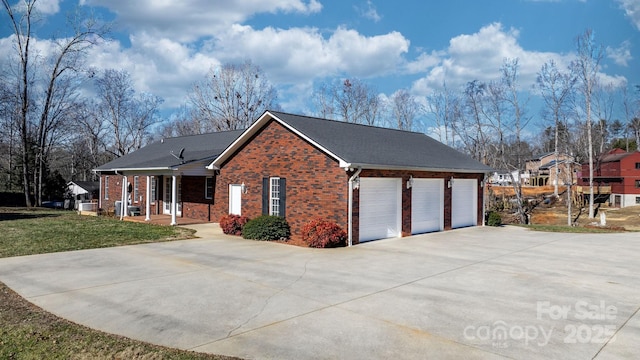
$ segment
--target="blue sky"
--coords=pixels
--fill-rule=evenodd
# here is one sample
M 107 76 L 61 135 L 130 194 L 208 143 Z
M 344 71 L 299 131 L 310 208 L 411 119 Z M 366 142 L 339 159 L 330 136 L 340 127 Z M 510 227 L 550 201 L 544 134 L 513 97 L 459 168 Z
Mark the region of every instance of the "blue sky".
M 89 58 L 91 67 L 124 69 L 132 74 L 137 90 L 153 93 L 165 99 L 165 114 L 184 103 L 189 88 L 213 66 L 249 59 L 260 66 L 278 90 L 280 103 L 286 112 L 311 112 L 309 101 L 314 84 L 335 78 L 357 77 L 375 86 L 384 98 L 404 87 L 421 100 L 445 82 L 451 89 L 473 80 L 498 79 L 498 70 L 504 58 L 520 58 L 522 88 L 532 87 L 541 65 L 552 58 L 562 65 L 568 64 L 574 57 L 574 38 L 589 28 L 593 29 L 597 42 L 607 49 L 600 75 L 603 80 L 620 87 L 640 84 L 640 0 L 405 0 L 393 1 L 371 0 L 358 1 L 322 0 L 190 0 L 186 1 L 122 0 L 38 0 L 43 21 L 37 31 L 40 51 L 45 54 L 50 48 L 50 35 L 65 28 L 65 14 L 78 6 L 116 24 L 111 41 L 93 49 Z M 0 54 L 10 52 L 9 28 L 3 25 L 0 29 Z M 534 118 L 540 112 L 534 108 L 528 111 Z

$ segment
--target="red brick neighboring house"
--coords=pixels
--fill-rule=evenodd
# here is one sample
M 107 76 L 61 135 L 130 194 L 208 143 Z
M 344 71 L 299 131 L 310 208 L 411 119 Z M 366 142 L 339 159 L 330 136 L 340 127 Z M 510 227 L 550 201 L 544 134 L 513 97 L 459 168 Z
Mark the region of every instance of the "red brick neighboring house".
M 603 194 L 605 199 L 613 206 L 618 207 L 625 207 L 629 206 L 640 205 L 640 152 L 627 152 L 621 149 L 614 149 L 600 156 L 594 165 L 594 194 Z M 588 202 L 589 190 L 589 163 L 582 164 L 582 169 L 579 175 L 578 185 L 583 186 L 583 192 Z
M 348 231 L 351 243 L 483 224 L 483 200 L 482 183 L 490 168 L 455 150 L 421 133 L 402 131 L 269 111 L 264 114 L 209 165 L 210 169 L 217 170 L 214 215 L 221 216 L 230 212 L 244 215 L 252 218 L 262 214 L 286 216 L 295 237 L 299 236 L 302 226 L 311 219 L 318 217 L 332 220 Z
M 183 206 L 176 218 L 186 216 L 216 223 L 224 214 L 235 213 L 254 218 L 262 214 L 285 216 L 291 227 L 293 237 L 299 237 L 304 223 L 319 217 L 333 221 L 348 231 L 350 243 L 435 231 L 482 224 L 484 216 L 482 184 L 490 168 L 455 150 L 423 134 L 348 123 L 271 111 L 267 111 L 242 133 L 219 133 L 219 139 L 210 138 L 209 148 L 219 149 L 225 141 L 223 151 L 213 151 L 206 165 L 202 160 L 174 165 L 158 173 L 151 161 L 143 174 L 150 176 L 161 176 L 170 187 L 173 178 L 181 182 L 181 196 L 177 202 Z M 137 168 L 120 168 L 107 164 L 102 169 L 131 176 L 143 173 Z M 150 154 L 171 149 L 176 155 L 180 148 L 155 145 L 156 149 Z M 209 179 L 209 202 L 204 200 L 205 179 Z M 150 211 L 157 214 L 162 207 L 159 199 Z M 196 143 L 184 138 L 177 143 Z M 184 145 L 184 154 L 189 154 L 189 145 Z M 165 139 L 165 143 L 172 143 L 174 139 Z M 103 172 L 102 189 L 106 180 Z M 187 165 L 192 171 L 187 175 Z

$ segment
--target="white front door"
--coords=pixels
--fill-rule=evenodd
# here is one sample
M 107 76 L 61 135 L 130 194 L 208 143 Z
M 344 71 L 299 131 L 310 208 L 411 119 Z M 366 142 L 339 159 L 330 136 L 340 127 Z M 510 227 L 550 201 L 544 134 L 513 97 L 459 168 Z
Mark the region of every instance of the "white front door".
M 241 215 L 241 204 L 242 190 L 242 186 L 238 184 L 229 184 L 229 214 Z
M 172 177 L 166 177 L 165 180 L 164 198 L 163 200 L 164 204 L 163 213 L 169 215 L 171 214 L 172 202 Z M 179 177 L 177 180 L 177 210 L 176 215 L 181 217 L 181 210 L 182 206 L 181 201 L 181 182 Z

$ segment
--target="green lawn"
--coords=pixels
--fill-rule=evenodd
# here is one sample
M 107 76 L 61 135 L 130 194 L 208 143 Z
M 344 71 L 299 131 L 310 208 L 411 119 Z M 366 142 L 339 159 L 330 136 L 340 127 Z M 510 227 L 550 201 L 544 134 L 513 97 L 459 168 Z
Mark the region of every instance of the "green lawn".
M 234 359 L 224 356 L 198 353 L 167 348 L 97 331 L 65 320 L 43 310 L 27 301 L 0 282 L 0 359 L 219 359 Z M 193 238 L 193 231 L 181 228 L 120 221 L 112 218 L 81 216 L 69 211 L 36 209 L 0 208 L 0 257 L 5 257 L 114 246 Z
M 184 228 L 152 225 L 148 224 L 128 222 L 106 217 L 82 216 L 72 211 L 16 208 L 0 208 L 0 257 L 8 257 L 75 250 L 107 247 L 183 239 L 193 237 L 193 231 Z

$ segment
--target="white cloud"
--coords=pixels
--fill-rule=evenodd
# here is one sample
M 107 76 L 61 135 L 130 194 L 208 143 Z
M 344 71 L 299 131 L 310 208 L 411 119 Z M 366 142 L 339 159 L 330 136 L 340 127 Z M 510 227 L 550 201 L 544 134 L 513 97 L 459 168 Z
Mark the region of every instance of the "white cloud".
M 548 52 L 529 51 L 522 48 L 518 41 L 519 31 L 515 29 L 505 30 L 499 22 L 482 27 L 477 33 L 460 35 L 451 39 L 448 47 L 445 51 L 436 53 L 438 56 L 426 56 L 425 58 L 435 61 L 439 56 L 440 61 L 428 70 L 427 74 L 413 84 L 413 91 L 418 94 L 426 95 L 436 88 L 440 88 L 445 80 L 449 87 L 455 88 L 473 80 L 487 81 L 499 79 L 500 75 L 499 70 L 505 59 L 519 59 L 520 84 L 522 88 L 527 88 L 534 84 L 537 73 L 545 62 L 553 59 L 562 67 L 568 65 L 571 60 L 571 56 Z
M 368 0 L 365 6 L 361 7 L 355 6 L 355 7 L 357 11 L 360 15 L 361 16 L 367 19 L 371 20 L 375 22 L 379 22 L 382 18 L 382 16 L 378 13 L 376 8 L 372 1 Z
M 640 31 L 640 0 L 617 0 L 617 1 L 625 12 L 626 15 L 636 27 Z
M 631 44 L 628 40 L 623 42 L 620 46 L 616 48 L 608 47 L 606 49 L 607 57 L 613 60 L 617 64 L 621 66 L 627 67 L 629 62 L 634 58 L 631 55 Z
M 316 28 L 306 28 L 278 29 L 269 27 L 261 30 L 256 30 L 249 26 L 233 25 L 227 33 L 221 35 L 210 44 L 211 51 L 219 55 L 224 62 L 234 62 L 249 58 L 262 67 L 274 80 L 285 83 L 306 82 L 315 78 L 344 74 L 360 77 L 370 77 L 385 74 L 395 70 L 402 61 L 402 55 L 408 51 L 409 41 L 397 32 L 368 37 L 350 29 L 338 28 L 326 38 Z
M 37 2 L 36 3 L 36 8 L 42 13 L 46 15 L 50 15 L 58 13 L 60 11 L 60 7 L 59 4 L 61 0 L 41 0 Z
M 80 0 L 81 5 L 100 6 L 108 9 L 117 15 L 118 24 L 135 31 L 143 31 L 152 35 L 187 42 L 193 41 L 203 37 L 210 37 L 234 24 L 241 23 L 257 13 L 300 13 L 307 14 L 319 12 L 322 8 L 321 3 L 316 0 L 240 0 L 236 1 L 216 0 L 195 0 L 173 1 L 141 0 L 132 1 L 128 0 Z
M 185 101 L 188 89 L 205 75 L 211 66 L 219 64 L 217 59 L 204 53 L 196 52 L 188 46 L 169 39 L 155 38 L 142 33 L 130 38 L 131 48 L 123 48 L 119 42 L 115 41 L 107 42 L 91 49 L 89 56 L 89 65 L 99 70 L 112 68 L 125 70 L 130 72 L 136 91 L 148 92 L 161 97 L 165 100 L 163 106 L 168 108 L 177 107 Z

